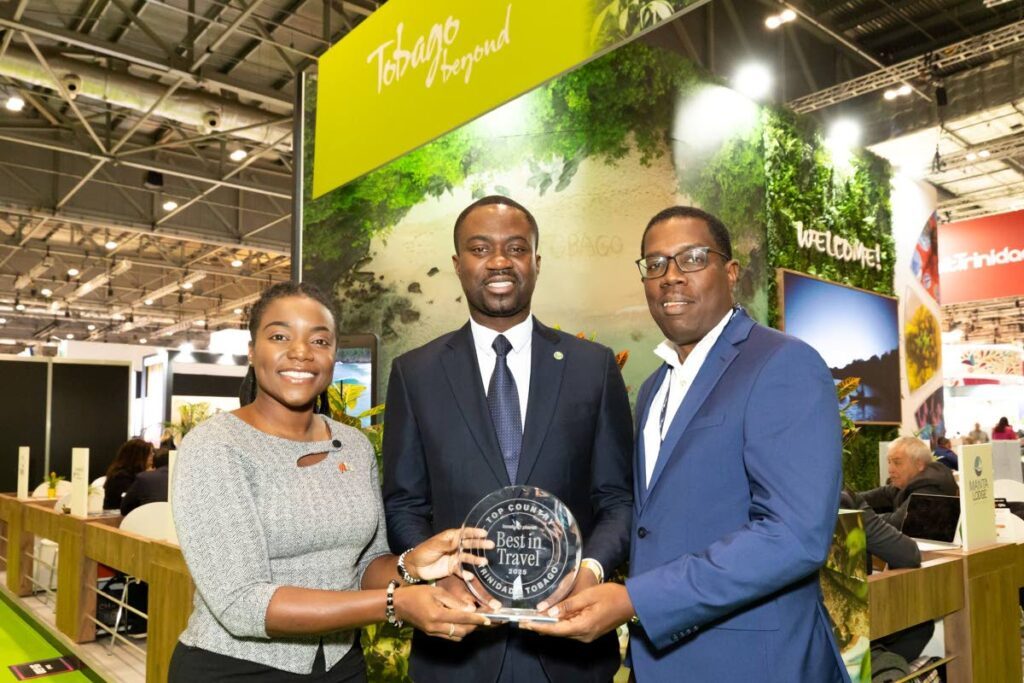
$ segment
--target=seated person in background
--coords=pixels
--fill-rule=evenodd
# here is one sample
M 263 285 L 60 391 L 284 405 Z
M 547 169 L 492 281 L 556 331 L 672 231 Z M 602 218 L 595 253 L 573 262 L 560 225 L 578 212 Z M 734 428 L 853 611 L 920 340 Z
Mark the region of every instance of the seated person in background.
M 153 454 L 153 470 L 146 471 L 139 473 L 122 498 L 120 505 L 120 511 L 122 515 L 126 515 L 137 507 L 154 502 L 166 502 L 168 498 L 168 468 L 169 450 L 161 447 Z
M 173 432 L 169 429 L 165 429 L 161 435 L 160 440 L 159 449 L 176 450 L 177 447 L 175 443 Z
M 934 453 L 937 462 L 947 466 L 954 471 L 958 471 L 958 455 L 951 448 L 951 443 L 949 439 L 945 437 L 938 437 L 937 444 Z
M 867 543 L 867 549 L 870 556 L 877 557 L 885 562 L 890 569 L 911 568 L 919 567 L 921 563 L 921 554 L 916 542 L 876 514 L 862 497 L 845 489 L 840 495 L 840 508 L 860 510 Z
M 906 514 L 907 503 L 912 493 L 923 493 L 947 495 L 958 495 L 959 489 L 949 468 L 933 461 L 928 445 L 916 437 L 900 437 L 891 443 L 888 452 L 888 462 L 889 484 L 859 494 L 868 505 L 885 520 L 897 528 L 901 528 Z
M 992 431 L 992 440 L 1014 440 L 1018 439 L 1017 433 L 1009 424 L 1008 418 L 1004 416 L 999 421 Z
M 921 554 L 916 542 L 877 515 L 873 511 L 862 498 L 847 491 L 842 491 L 840 499 L 840 508 L 860 509 L 866 537 L 868 554 L 884 561 L 889 569 L 916 568 L 921 566 Z M 927 621 L 873 641 L 871 649 L 882 648 L 898 655 L 909 663 L 918 658 L 934 633 L 934 622 Z
M 974 444 L 980 444 L 989 442 L 989 435 L 980 427 L 980 423 L 976 422 L 972 431 L 968 433 L 969 443 Z
M 150 443 L 140 438 L 132 438 L 123 444 L 119 449 L 115 458 L 106 471 L 106 480 L 104 486 L 104 496 L 103 509 L 120 510 L 122 497 L 135 479 L 138 474 L 147 468 L 154 449 Z

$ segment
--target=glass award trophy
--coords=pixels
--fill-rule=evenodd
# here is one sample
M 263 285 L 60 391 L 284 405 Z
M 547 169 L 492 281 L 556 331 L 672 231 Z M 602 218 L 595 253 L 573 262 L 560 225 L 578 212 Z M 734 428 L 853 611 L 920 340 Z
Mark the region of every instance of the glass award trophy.
M 489 562 L 486 566 L 464 565 L 475 577 L 466 583 L 474 596 L 485 606 L 497 601 L 501 607 L 483 613 L 491 619 L 503 621 L 538 621 L 555 622 L 555 618 L 540 614 L 536 608 L 541 601 L 553 606 L 570 593 L 580 567 L 582 544 L 578 526 L 569 508 L 552 494 L 537 487 L 517 485 L 503 488 L 488 495 L 476 504 L 465 520 L 463 528 L 481 528 L 487 531 L 487 539 L 494 542 L 494 548 L 487 550 L 475 549 L 460 539 L 462 552 L 485 556 Z

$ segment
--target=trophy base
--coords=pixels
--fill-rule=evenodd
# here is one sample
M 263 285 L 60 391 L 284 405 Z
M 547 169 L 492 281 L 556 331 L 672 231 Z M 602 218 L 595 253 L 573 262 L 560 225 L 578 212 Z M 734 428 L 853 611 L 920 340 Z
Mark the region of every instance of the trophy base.
M 535 610 L 527 609 L 505 608 L 491 612 L 480 612 L 485 616 L 494 621 L 507 622 L 516 622 L 533 621 L 547 623 L 557 623 L 558 618 L 545 615 Z

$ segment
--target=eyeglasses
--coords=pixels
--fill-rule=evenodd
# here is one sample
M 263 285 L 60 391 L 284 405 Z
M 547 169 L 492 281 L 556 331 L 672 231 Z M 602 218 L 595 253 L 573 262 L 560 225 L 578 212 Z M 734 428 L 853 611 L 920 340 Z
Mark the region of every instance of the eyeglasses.
M 643 279 L 656 279 L 662 277 L 667 273 L 669 261 L 674 260 L 679 270 L 685 273 L 699 272 L 709 265 L 708 253 L 715 253 L 728 261 L 730 257 L 723 253 L 706 246 L 699 246 L 687 249 L 670 257 L 662 256 L 657 256 L 641 258 L 635 262 L 639 269 Z

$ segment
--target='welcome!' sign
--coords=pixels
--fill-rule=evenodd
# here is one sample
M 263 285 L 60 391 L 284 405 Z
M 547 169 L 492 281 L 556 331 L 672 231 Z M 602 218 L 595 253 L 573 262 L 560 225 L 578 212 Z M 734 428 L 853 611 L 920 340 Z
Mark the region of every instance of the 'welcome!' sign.
M 560 74 L 680 14 L 682 8 L 702 5 L 702 0 L 665 0 L 651 4 L 642 23 L 631 22 L 628 7 L 591 0 L 454 0 L 441 2 L 390 0 L 319 59 L 313 182 L 313 197 L 320 196 L 420 146 Z M 615 9 L 623 13 L 621 21 L 609 14 Z

